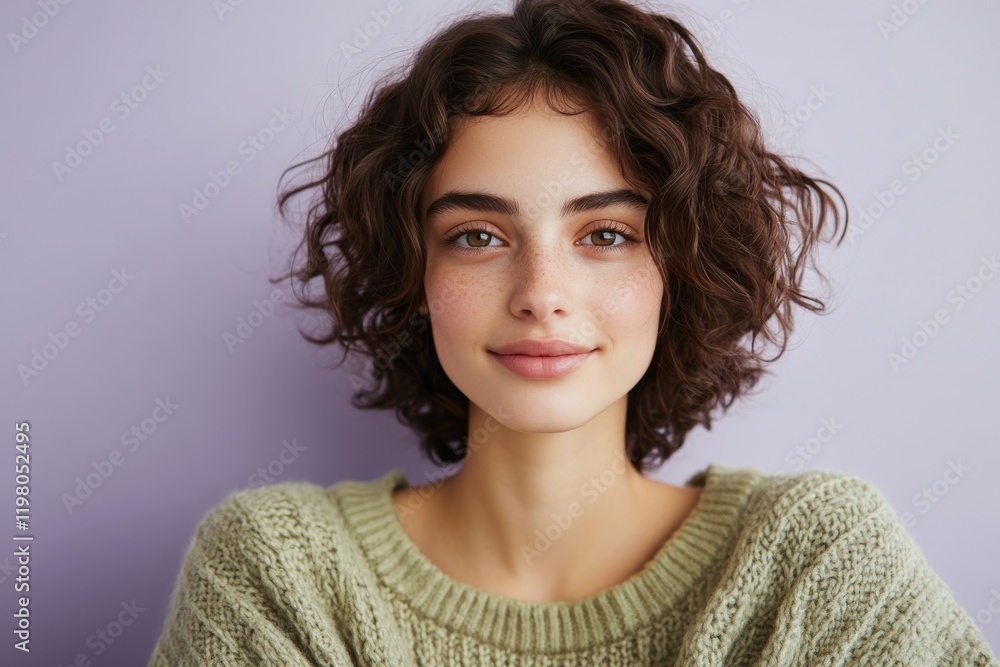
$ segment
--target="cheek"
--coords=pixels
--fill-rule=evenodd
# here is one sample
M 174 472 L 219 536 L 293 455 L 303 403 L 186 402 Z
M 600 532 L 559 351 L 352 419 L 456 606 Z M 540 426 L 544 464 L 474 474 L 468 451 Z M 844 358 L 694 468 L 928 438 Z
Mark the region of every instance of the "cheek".
M 604 306 L 616 322 L 624 322 L 633 328 L 638 323 L 659 317 L 663 296 L 663 283 L 655 265 L 637 267 L 625 272 L 614 280 L 605 291 L 602 298 Z
M 648 368 L 649 360 L 655 353 L 658 337 L 664 289 L 662 279 L 654 265 L 648 271 L 644 270 L 632 274 L 632 281 L 624 283 L 628 293 L 628 298 L 622 300 L 621 304 L 614 316 L 613 332 L 609 332 L 620 350 L 626 350 L 630 364 L 635 363 L 635 372 L 644 372 Z
M 425 288 L 430 316 L 436 332 L 445 334 L 451 329 L 461 330 L 469 328 L 470 322 L 481 321 L 482 313 L 486 308 L 486 289 L 482 277 L 478 279 L 467 272 L 453 271 L 429 266 L 425 279 Z
M 662 305 L 664 293 L 664 285 L 661 277 L 655 265 L 651 265 L 643 274 L 639 290 L 648 307 L 658 314 Z

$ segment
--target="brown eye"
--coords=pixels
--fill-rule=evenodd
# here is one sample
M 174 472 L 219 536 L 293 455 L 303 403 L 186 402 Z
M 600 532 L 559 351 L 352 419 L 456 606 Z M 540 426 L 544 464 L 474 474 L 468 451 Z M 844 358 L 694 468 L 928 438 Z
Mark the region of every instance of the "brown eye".
M 610 223 L 583 236 L 584 240 L 590 239 L 590 243 L 583 243 L 584 246 L 591 246 L 603 252 L 612 252 L 616 253 L 627 252 L 639 243 L 639 239 L 635 235 L 631 229 L 617 223 Z M 461 252 L 472 253 L 494 247 L 499 247 L 504 244 L 494 235 L 485 229 L 477 227 L 465 227 L 457 230 L 444 240 L 444 244 Z M 616 244 L 616 237 L 621 237 L 624 241 Z M 491 244 L 493 240 L 497 240 L 498 244 Z
M 598 230 L 593 232 L 589 235 L 595 246 L 604 247 L 614 246 L 615 240 L 616 232 L 609 230 Z
M 609 223 L 604 226 L 594 230 L 585 236 L 584 239 L 589 239 L 591 243 L 583 243 L 601 251 L 614 253 L 627 252 L 639 243 L 639 239 L 633 234 L 631 229 L 617 223 Z M 616 243 L 616 236 L 623 239 L 623 243 Z
M 468 240 L 471 247 L 487 247 L 489 244 L 489 239 L 492 235 L 484 231 L 465 232 L 460 236 L 464 236 Z
M 495 236 L 484 229 L 478 228 L 464 228 L 456 231 L 445 240 L 445 245 L 466 252 L 474 252 L 478 249 L 485 249 L 491 247 L 491 240 L 498 240 Z M 463 240 L 467 241 L 468 246 L 461 242 Z

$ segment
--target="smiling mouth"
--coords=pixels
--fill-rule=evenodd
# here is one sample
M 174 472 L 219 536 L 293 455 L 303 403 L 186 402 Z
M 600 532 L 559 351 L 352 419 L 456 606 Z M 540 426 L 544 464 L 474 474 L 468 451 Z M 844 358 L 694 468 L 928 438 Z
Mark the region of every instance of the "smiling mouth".
M 570 374 L 584 364 L 595 351 L 572 354 L 544 356 L 538 355 L 514 354 L 500 354 L 489 350 L 490 355 L 510 371 L 522 377 L 532 379 L 554 379 Z

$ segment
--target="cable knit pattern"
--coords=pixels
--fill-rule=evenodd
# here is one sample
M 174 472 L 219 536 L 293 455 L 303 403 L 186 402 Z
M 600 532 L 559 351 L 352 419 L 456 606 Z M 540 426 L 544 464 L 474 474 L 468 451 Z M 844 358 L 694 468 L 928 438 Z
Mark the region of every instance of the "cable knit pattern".
M 904 665 L 935 666 L 1000 665 L 981 633 L 931 567 L 884 497 L 870 483 L 845 472 L 813 471 L 791 476 L 768 475 L 756 469 L 710 465 L 687 482 L 706 487 L 693 511 L 641 571 L 620 584 L 581 600 L 542 604 L 508 599 L 449 578 L 418 550 L 398 522 L 391 500 L 392 489 L 410 485 L 404 473 L 396 469 L 373 481 L 344 481 L 326 488 L 307 482 L 287 482 L 233 493 L 202 519 L 187 550 L 161 635 L 150 659 L 150 667 L 209 665 L 496 667 L 795 666 Z

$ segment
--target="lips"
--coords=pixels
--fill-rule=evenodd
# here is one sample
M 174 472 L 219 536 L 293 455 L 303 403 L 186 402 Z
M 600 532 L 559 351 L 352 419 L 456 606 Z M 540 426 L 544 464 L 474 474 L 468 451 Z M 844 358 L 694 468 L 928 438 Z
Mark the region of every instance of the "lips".
M 489 349 L 490 352 L 502 355 L 522 355 L 538 357 L 545 357 L 583 354 L 591 351 L 595 348 L 583 346 L 559 339 L 523 339 Z
M 550 356 L 539 356 L 516 354 L 507 355 L 491 353 L 491 357 L 508 370 L 524 378 L 542 380 L 559 378 L 571 373 L 583 365 L 594 351 L 584 353 Z

